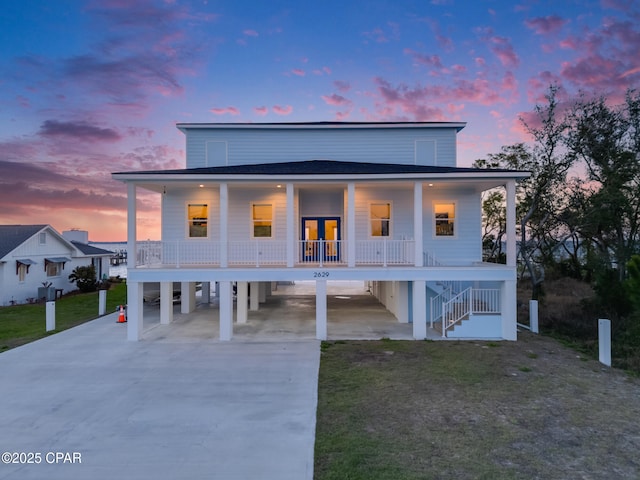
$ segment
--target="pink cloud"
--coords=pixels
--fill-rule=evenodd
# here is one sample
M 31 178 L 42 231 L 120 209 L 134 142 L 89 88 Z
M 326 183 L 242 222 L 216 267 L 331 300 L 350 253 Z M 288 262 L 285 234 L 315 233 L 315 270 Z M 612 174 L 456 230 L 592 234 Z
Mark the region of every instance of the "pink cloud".
M 351 87 L 350 83 L 345 81 L 337 80 L 333 82 L 333 83 L 337 90 L 343 93 L 345 93 L 349 91 Z
M 111 128 L 103 128 L 84 122 L 65 122 L 54 120 L 45 120 L 40 128 L 39 134 L 43 136 L 50 137 L 62 136 L 72 138 L 79 141 L 85 140 L 90 141 L 103 141 L 112 142 L 120 140 L 122 138 L 120 134 Z
M 329 67 L 325 66 L 321 69 L 328 75 L 331 75 L 332 74 L 332 70 Z
M 329 96 L 321 96 L 322 99 L 329 105 L 335 106 L 348 105 L 352 104 L 352 102 L 344 97 L 340 95 L 336 94 L 333 94 Z
M 239 110 L 235 107 L 232 106 L 221 108 L 213 108 L 209 111 L 216 115 L 223 115 L 227 114 L 234 115 L 238 115 L 240 114 Z
M 580 42 L 576 37 L 570 36 L 559 42 L 560 47 L 566 49 L 570 49 L 574 50 L 578 48 Z
M 272 107 L 273 112 L 279 115 L 284 115 L 282 116 L 290 115 L 293 111 L 293 107 L 289 105 L 284 106 L 276 105 Z
M 634 0 L 601 0 L 602 7 L 614 9 L 624 12 L 630 12 L 635 4 L 636 4 Z
M 439 69 L 443 68 L 443 66 L 440 58 L 437 54 L 431 55 L 427 55 L 421 54 L 412 50 L 412 49 L 407 48 L 403 50 L 405 55 L 410 55 L 415 63 L 423 65 L 429 67 L 434 67 Z
M 294 69 L 290 72 L 297 76 L 305 76 L 306 74 L 304 70 L 300 69 Z
M 266 116 L 268 113 L 268 108 L 264 106 L 260 106 L 262 107 L 254 107 L 253 110 L 256 115 L 262 116 Z
M 450 119 L 458 114 L 467 103 L 488 106 L 513 103 L 517 98 L 517 81 L 512 72 L 506 72 L 500 81 L 480 77 L 470 80 L 460 78 L 442 85 L 416 85 L 412 87 L 402 83 L 395 85 L 379 77 L 373 79 L 377 89 L 376 116 L 380 118 L 401 120 L 406 119 L 417 121 Z M 446 114 L 441 108 L 434 105 L 449 105 Z
M 245 36 L 258 37 L 259 35 L 257 31 L 252 29 L 247 29 L 243 31 L 243 33 Z
M 488 39 L 489 43 L 489 48 L 499 59 L 503 66 L 508 67 L 515 67 L 519 65 L 519 58 L 512 47 L 510 40 L 504 37 L 497 36 L 493 36 Z
M 555 15 L 548 15 L 550 16 L 532 18 L 524 21 L 525 25 L 539 35 L 546 35 L 560 31 L 563 26 L 567 23 L 567 20 Z

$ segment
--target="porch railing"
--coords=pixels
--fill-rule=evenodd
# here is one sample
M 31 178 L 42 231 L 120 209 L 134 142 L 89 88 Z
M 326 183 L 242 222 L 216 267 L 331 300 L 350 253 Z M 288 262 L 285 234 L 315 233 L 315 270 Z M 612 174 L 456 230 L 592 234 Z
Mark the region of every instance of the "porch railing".
M 136 266 L 166 266 L 179 267 L 189 265 L 201 265 L 220 266 L 222 259 L 221 242 L 205 241 L 145 241 L 137 243 Z M 355 264 L 363 266 L 414 265 L 414 240 L 395 240 L 382 239 L 374 240 L 356 241 Z M 227 266 L 246 266 L 287 265 L 287 242 L 277 241 L 254 240 L 256 241 L 229 242 L 227 246 Z M 300 240 L 296 242 L 295 260 L 298 264 L 315 263 L 322 265 L 348 264 L 347 251 L 348 242 L 344 240 L 320 240 Z
M 442 303 L 442 313 L 441 317 L 442 327 L 442 336 L 446 338 L 446 332 L 464 319 L 469 317 L 474 314 L 498 314 L 501 312 L 500 289 L 481 289 L 467 288 L 447 301 Z
M 356 258 L 355 263 L 362 265 L 413 265 L 415 256 L 414 240 L 391 240 L 384 238 L 379 240 L 374 240 L 356 241 Z

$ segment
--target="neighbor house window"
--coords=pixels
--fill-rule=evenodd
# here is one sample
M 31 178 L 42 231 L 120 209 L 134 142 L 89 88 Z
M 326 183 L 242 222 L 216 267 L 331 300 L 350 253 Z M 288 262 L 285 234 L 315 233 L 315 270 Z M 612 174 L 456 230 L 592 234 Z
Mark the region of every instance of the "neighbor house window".
M 272 238 L 273 208 L 271 204 L 256 204 L 252 204 L 252 230 L 254 238 Z
M 39 244 L 41 245 L 45 245 L 46 243 L 46 232 L 41 232 L 39 235 Z
M 455 236 L 455 203 L 436 203 L 434 206 L 435 228 L 435 236 Z
M 376 237 L 389 237 L 390 233 L 391 207 L 390 203 L 384 202 L 386 203 L 372 203 L 370 206 L 370 220 L 371 236 Z
M 188 222 L 188 234 L 189 238 L 206 238 L 208 235 L 208 204 L 188 204 L 187 208 Z
M 19 264 L 18 267 L 18 272 L 19 282 L 24 282 L 26 278 L 26 276 L 28 272 L 28 265 L 23 264 Z
M 60 276 L 62 268 L 62 263 L 57 262 L 45 261 L 46 273 L 47 277 L 55 277 Z

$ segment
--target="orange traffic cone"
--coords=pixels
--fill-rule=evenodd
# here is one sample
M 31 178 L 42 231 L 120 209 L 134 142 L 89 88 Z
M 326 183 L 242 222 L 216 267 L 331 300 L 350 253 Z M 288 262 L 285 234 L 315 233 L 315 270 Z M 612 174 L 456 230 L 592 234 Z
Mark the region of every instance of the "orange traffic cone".
M 117 323 L 123 323 L 127 322 L 125 314 L 125 310 L 123 305 L 120 305 L 119 315 Z

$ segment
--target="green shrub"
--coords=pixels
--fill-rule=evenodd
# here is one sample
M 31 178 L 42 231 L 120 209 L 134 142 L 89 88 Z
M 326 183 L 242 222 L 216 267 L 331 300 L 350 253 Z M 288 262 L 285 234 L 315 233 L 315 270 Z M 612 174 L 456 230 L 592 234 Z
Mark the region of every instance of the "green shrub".
M 96 273 L 94 265 L 82 266 L 76 267 L 68 277 L 70 281 L 75 282 L 79 290 L 83 293 L 93 292 L 97 290 L 98 286 L 98 282 L 96 280 Z

